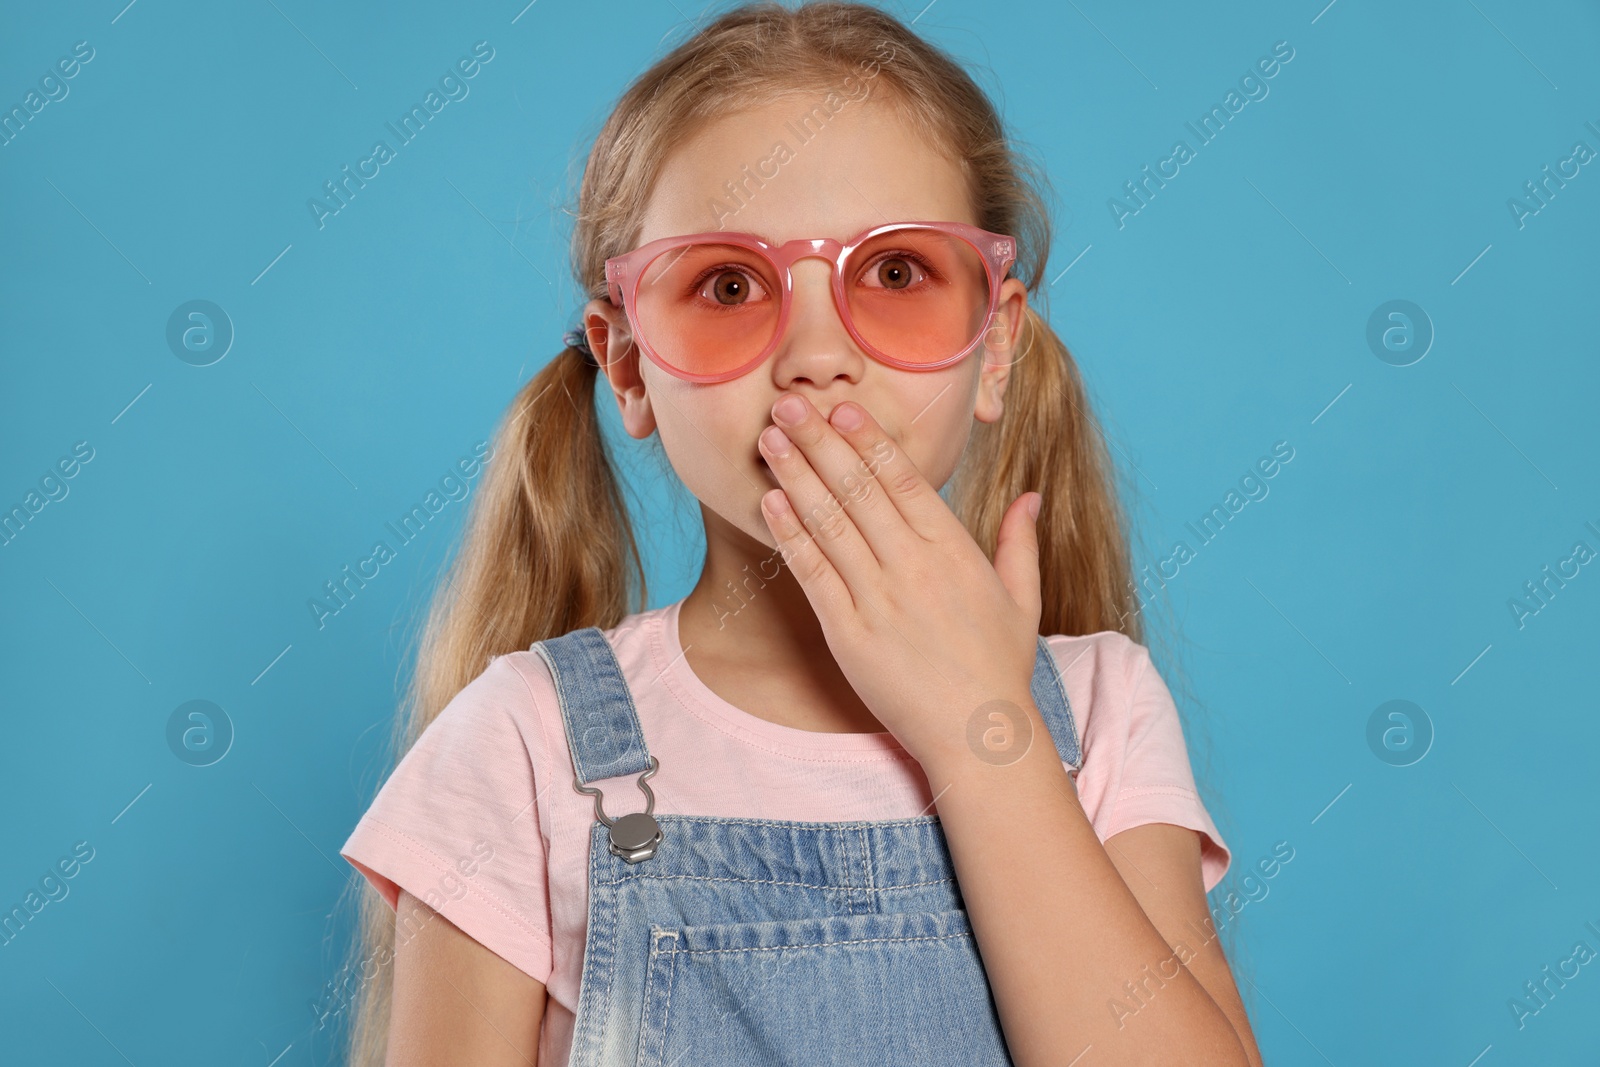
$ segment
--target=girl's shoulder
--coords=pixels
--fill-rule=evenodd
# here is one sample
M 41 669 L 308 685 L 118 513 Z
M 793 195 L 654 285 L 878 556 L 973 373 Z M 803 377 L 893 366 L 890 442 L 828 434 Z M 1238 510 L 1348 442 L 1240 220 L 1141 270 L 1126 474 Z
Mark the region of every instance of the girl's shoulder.
M 1045 639 L 1065 682 L 1098 692 L 1119 688 L 1128 689 L 1138 684 L 1143 674 L 1153 669 L 1148 648 L 1119 631 L 1104 630 L 1082 635 L 1048 635 Z
M 1086 760 L 1097 745 L 1103 755 L 1106 747 L 1133 748 L 1139 739 L 1165 738 L 1169 749 L 1182 746 L 1182 730 L 1173 696 L 1153 663 L 1148 648 L 1119 631 L 1104 631 L 1081 635 L 1049 635 L 1045 639 L 1060 672 L 1077 729 L 1083 737 Z
M 530 743 L 558 717 L 560 706 L 556 682 L 544 657 L 533 647 L 493 656 L 478 676 L 468 683 L 441 713 L 440 720 L 448 713 L 458 719 L 482 720 L 507 717 L 516 723 Z M 623 674 L 630 681 L 646 669 L 651 640 L 660 626 L 665 607 L 625 616 L 616 626 L 602 629 Z

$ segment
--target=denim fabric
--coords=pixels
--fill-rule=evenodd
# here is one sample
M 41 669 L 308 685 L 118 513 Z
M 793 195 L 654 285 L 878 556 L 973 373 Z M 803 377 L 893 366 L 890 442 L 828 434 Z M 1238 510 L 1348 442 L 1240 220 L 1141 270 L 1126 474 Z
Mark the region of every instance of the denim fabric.
M 607 827 L 596 819 L 590 832 L 587 933 L 570 1067 L 746 1067 L 753 1064 L 989 1065 L 1011 1064 L 937 814 L 881 821 L 817 822 L 655 814 L 663 835 L 655 855 L 634 865 L 609 852 Z M 552 669 L 579 785 L 616 777 L 603 798 L 608 819 L 644 808 L 631 777 L 649 768 L 649 755 L 632 697 L 607 638 L 591 626 L 532 646 Z M 1062 759 L 1075 774 L 1081 763 L 1079 741 L 1066 693 L 1044 638 L 1040 636 L 1031 691 Z

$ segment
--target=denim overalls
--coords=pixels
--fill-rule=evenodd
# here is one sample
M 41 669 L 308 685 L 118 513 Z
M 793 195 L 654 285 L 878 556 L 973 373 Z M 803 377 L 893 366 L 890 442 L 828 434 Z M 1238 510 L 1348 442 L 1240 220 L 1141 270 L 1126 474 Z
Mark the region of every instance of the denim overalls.
M 630 818 L 617 835 L 601 820 L 602 796 L 590 831 L 587 931 L 570 1067 L 750 1067 L 757 1064 L 1011 1065 L 937 814 L 881 821 L 779 821 L 675 814 Z M 654 772 L 630 690 L 610 643 L 596 626 L 532 645 L 551 668 L 579 792 L 597 794 L 590 782 Z M 1043 636 L 1039 639 L 1031 692 L 1064 763 L 1074 775 L 1082 764 L 1077 733 L 1065 690 Z M 626 779 L 611 784 L 603 818 L 618 825 L 639 803 Z M 644 775 L 636 782 L 655 806 Z

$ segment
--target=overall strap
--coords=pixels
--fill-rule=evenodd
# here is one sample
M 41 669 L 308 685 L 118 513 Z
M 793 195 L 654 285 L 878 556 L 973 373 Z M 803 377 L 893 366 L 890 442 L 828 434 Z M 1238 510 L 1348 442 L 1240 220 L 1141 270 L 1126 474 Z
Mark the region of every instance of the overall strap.
M 1044 636 L 1039 634 L 1035 667 L 1031 683 L 1032 696 L 1049 730 L 1062 760 L 1069 765 L 1074 777 L 1081 768 L 1082 758 L 1079 739 L 1064 684 Z
M 591 626 L 533 644 L 532 648 L 545 660 L 555 681 L 563 723 L 578 782 L 584 785 L 596 780 L 638 774 L 650 768 L 651 762 L 632 695 L 612 647 L 599 628 Z

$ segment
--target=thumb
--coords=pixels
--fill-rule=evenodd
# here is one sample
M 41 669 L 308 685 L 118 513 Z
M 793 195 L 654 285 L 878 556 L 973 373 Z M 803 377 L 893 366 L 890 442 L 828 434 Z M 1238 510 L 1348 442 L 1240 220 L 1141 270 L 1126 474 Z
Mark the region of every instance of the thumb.
M 1040 576 L 1036 510 L 1043 500 L 1040 493 L 1031 492 L 1021 495 L 1008 509 L 1001 523 L 993 565 L 1003 584 L 1019 606 L 1037 616 L 1041 610 Z

